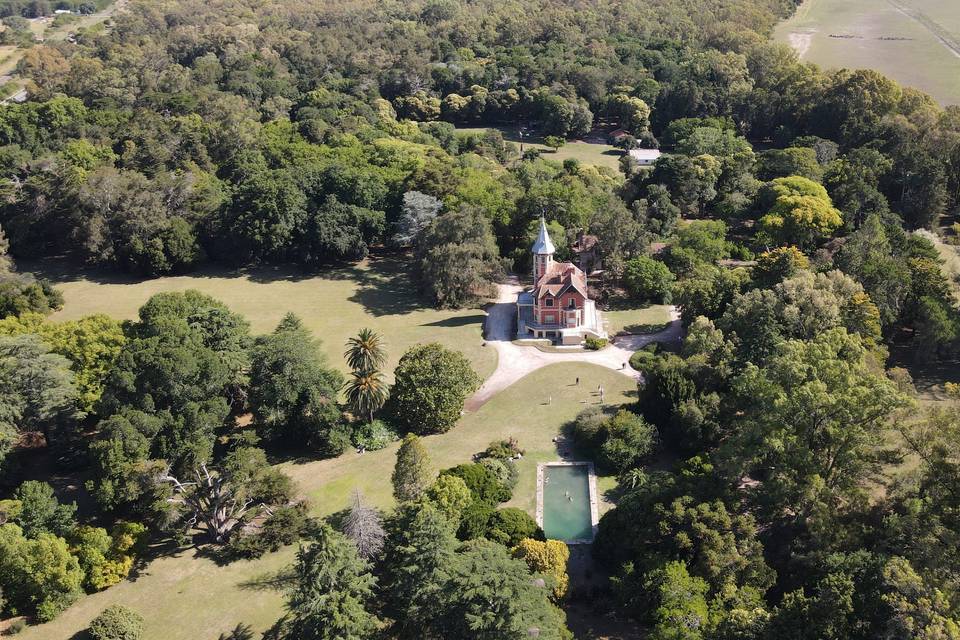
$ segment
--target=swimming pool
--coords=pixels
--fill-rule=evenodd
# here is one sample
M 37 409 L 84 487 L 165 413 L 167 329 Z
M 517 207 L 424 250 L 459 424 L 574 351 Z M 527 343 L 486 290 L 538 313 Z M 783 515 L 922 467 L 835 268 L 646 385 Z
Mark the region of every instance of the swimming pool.
M 592 463 L 587 462 L 571 463 L 544 463 L 538 467 L 538 502 L 537 519 L 547 538 L 561 540 L 570 543 L 588 543 L 592 541 L 597 521 L 595 478 Z

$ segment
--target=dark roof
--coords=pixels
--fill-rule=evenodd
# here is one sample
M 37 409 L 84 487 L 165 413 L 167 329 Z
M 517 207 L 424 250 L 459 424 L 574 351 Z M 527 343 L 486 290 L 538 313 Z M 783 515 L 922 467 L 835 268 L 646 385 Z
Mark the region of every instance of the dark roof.
M 581 235 L 571 246 L 571 250 L 576 253 L 580 253 L 592 250 L 598 245 L 598 237 L 594 235 Z

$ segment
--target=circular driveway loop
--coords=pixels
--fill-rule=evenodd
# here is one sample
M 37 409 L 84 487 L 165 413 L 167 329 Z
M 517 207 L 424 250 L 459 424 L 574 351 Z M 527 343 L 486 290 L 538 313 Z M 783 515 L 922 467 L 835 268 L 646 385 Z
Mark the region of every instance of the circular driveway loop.
M 594 364 L 615 370 L 638 381 L 642 378 L 639 372 L 630 367 L 629 360 L 632 353 L 652 342 L 664 342 L 679 341 L 682 336 L 682 326 L 676 308 L 671 309 L 671 324 L 665 329 L 655 334 L 622 336 L 614 339 L 613 343 L 598 351 L 544 352 L 532 346 L 520 346 L 513 344 L 517 294 L 523 289 L 518 283 L 499 284 L 498 301 L 488 308 L 485 324 L 486 346 L 496 348 L 498 356 L 497 368 L 474 395 L 465 402 L 465 411 L 475 411 L 495 395 L 535 370 L 559 362 L 582 362 Z

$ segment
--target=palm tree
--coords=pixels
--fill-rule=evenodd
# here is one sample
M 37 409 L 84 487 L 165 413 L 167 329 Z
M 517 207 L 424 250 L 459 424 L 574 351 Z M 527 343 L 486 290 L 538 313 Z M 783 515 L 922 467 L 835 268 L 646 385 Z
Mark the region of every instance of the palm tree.
M 220 634 L 219 640 L 254 640 L 254 633 L 251 626 L 240 623 L 229 633 L 224 633 Z
M 368 373 L 378 371 L 386 361 L 386 355 L 381 336 L 369 328 L 363 328 L 356 337 L 350 338 L 347 342 L 347 349 L 344 355 L 348 365 L 354 372 Z
M 618 480 L 620 485 L 625 487 L 630 490 L 634 490 L 641 486 L 645 485 L 648 479 L 648 476 L 642 468 L 632 468 L 624 472 L 623 472 Z
M 382 375 L 377 371 L 355 371 L 351 375 L 350 379 L 346 382 L 345 389 L 348 403 L 355 415 L 365 416 L 368 422 L 372 422 L 374 413 L 385 405 L 389 394 L 387 386 Z

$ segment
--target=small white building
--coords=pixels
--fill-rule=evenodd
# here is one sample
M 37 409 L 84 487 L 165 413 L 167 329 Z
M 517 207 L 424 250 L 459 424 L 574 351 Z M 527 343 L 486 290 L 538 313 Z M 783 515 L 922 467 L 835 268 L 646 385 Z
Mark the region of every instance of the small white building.
M 645 166 L 653 165 L 662 155 L 659 149 L 645 149 L 639 148 L 630 150 L 629 153 L 630 157 L 640 165 Z

